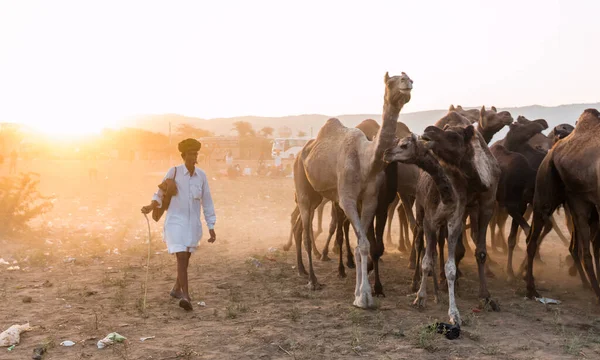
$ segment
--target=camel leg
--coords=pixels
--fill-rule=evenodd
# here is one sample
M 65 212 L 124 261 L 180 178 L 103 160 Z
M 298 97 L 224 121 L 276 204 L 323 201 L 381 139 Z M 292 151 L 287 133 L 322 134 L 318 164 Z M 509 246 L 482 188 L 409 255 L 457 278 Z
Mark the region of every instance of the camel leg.
M 400 194 L 401 198 L 408 223 L 414 235 L 414 230 L 416 225 L 416 221 L 412 209 L 413 205 L 415 201 L 415 198 L 411 196 Z M 416 269 L 416 253 L 414 247 L 414 243 L 409 246 L 411 249 L 409 260 L 409 269 Z
M 590 282 L 591 286 L 595 293 L 599 302 L 600 300 L 600 290 L 594 269 L 592 258 L 590 251 L 590 226 L 589 221 L 592 211 L 597 211 L 594 205 L 574 197 L 571 197 L 567 199 L 575 227 L 576 231 L 575 230 L 577 244 L 582 247 L 583 253 L 583 261 L 586 273 Z
M 387 222 L 387 229 L 385 238 L 385 242 L 389 245 L 391 246 L 392 245 L 392 241 L 391 230 L 394 214 L 395 210 L 398 205 L 400 200 L 397 194 L 393 202 L 389 205 L 388 209 Z
M 497 247 L 497 243 L 498 241 L 497 237 L 496 230 L 498 219 L 498 209 L 499 205 L 500 204 L 496 203 L 494 211 L 492 217 L 490 221 L 490 225 L 491 244 L 491 251 L 495 253 L 499 252 L 498 251 L 496 247 Z M 465 229 L 466 231 L 466 226 Z
M 577 235 L 577 230 L 574 229 L 571 240 L 569 248 L 570 253 L 574 262 L 573 268 L 577 271 L 571 271 L 570 269 L 570 274 L 575 275 L 575 272 L 579 274 L 582 283 L 582 287 L 586 289 L 590 289 L 590 285 L 583 268 L 580 256 L 580 249 L 578 245 L 577 238 L 576 233 Z
M 590 219 L 590 225 L 592 237 L 593 256 L 596 269 L 596 275 L 597 279 L 600 279 L 600 236 L 600 230 L 599 232 L 600 225 L 600 221 L 598 211 L 592 211 L 592 215 Z
M 479 205 L 476 211 L 476 216 L 471 216 L 471 225 L 476 243 L 476 250 L 475 255 L 478 267 L 479 279 L 480 286 L 479 291 L 479 298 L 483 300 L 486 304 L 489 304 L 494 311 L 498 310 L 498 305 L 491 299 L 489 291 L 487 287 L 486 271 L 485 264 L 486 266 L 487 254 L 486 233 L 493 210 L 493 206 L 486 206 L 485 195 L 484 193 L 479 201 Z M 487 268 L 488 273 L 491 271 Z
M 388 211 L 390 207 L 387 204 L 386 194 L 383 192 L 379 195 L 375 219 L 375 234 L 374 243 L 371 244 L 371 256 L 373 264 L 373 268 L 375 273 L 375 279 L 373 295 L 379 297 L 385 297 L 385 296 L 381 282 L 379 270 L 379 264 L 381 256 L 383 255 L 385 250 L 384 237 L 385 226 L 387 222 Z M 395 208 L 392 208 L 392 213 L 394 212 Z
M 455 283 L 457 272 L 457 267 L 455 262 L 456 254 L 455 255 L 456 247 L 462 234 L 463 223 L 463 217 L 461 214 L 460 216 L 456 216 L 448 222 L 447 230 L 448 234 L 448 259 L 445 266 L 445 273 L 448 285 L 449 307 L 448 312 L 450 323 L 460 326 L 462 323 L 459 311 L 456 304 L 455 295 Z M 471 226 L 475 225 L 472 221 Z M 477 251 L 480 251 L 479 246 Z
M 408 220 L 408 216 L 406 212 L 406 208 L 403 203 L 398 209 L 398 214 L 402 213 L 402 218 L 400 219 L 400 223 L 402 234 L 399 241 L 403 241 L 404 244 L 401 248 L 399 245 L 399 250 L 402 249 L 406 253 L 412 246 L 409 236 L 409 228 L 410 226 Z
M 413 304 L 419 307 L 424 307 L 426 303 L 427 293 L 427 283 L 428 275 L 435 272 L 434 265 L 433 252 L 436 246 L 437 239 L 436 234 L 436 230 L 428 221 L 424 222 L 423 230 L 426 240 L 425 254 L 422 260 L 421 269 L 420 285 L 419 290 Z
M 343 226 L 344 221 L 339 221 L 340 219 L 344 219 L 345 215 L 343 214 L 343 210 L 336 204 L 332 204 L 332 210 L 335 210 L 336 214 L 335 216 L 338 220 L 336 223 L 336 246 L 340 249 L 342 249 L 344 239 Z M 338 270 L 338 278 L 346 278 L 345 268 L 343 262 L 343 251 L 340 250 L 338 254 L 339 255 Z
M 368 279 L 368 273 L 367 269 L 369 253 L 369 244 L 363 224 L 369 224 L 372 220 L 373 215 L 376 207 L 376 189 L 372 189 L 374 184 L 369 184 L 363 197 L 365 200 L 362 205 L 362 214 L 363 216 L 359 217 L 357 200 L 350 197 L 340 199 L 340 205 L 353 228 L 358 240 L 358 244 L 355 250 L 356 272 L 355 298 L 353 305 L 360 308 L 368 308 L 373 306 L 373 300 L 370 285 Z M 339 194 L 357 194 L 360 192 L 349 189 L 344 189 L 344 186 L 340 186 Z
M 303 232 L 302 228 L 303 228 L 301 219 L 298 217 L 293 227 L 293 231 L 295 240 L 296 247 L 297 267 L 298 272 L 299 276 L 307 276 L 308 274 L 304 266 L 302 256 L 302 240 Z
M 328 256 L 330 242 L 332 238 L 335 233 L 338 226 L 337 221 L 338 216 L 337 215 L 338 211 L 335 204 L 332 204 L 331 213 L 331 221 L 330 223 L 328 237 L 322 251 L 321 260 L 322 261 L 330 261 L 330 258 Z M 337 236 L 336 238 L 336 245 L 337 243 Z
M 344 235 L 346 247 L 347 260 L 346 265 L 348 268 L 352 269 L 356 268 L 356 266 L 354 260 L 353 252 L 350 245 L 350 223 L 347 219 L 344 223 Z M 340 247 L 340 252 L 341 250 L 341 245 Z
M 497 242 L 496 246 L 499 246 L 502 252 L 507 252 L 507 239 L 504 232 L 505 230 L 506 222 L 508 218 L 508 214 L 504 208 L 499 208 L 497 218 L 498 224 L 497 222 L 499 238 L 497 236 Z
M 323 232 L 323 228 L 322 227 L 324 210 L 325 206 L 329 201 L 330 200 L 324 199 L 318 207 L 317 210 L 317 220 L 318 224 L 317 230 L 315 234 L 315 239 Z M 318 252 L 315 252 L 315 255 L 317 255 Z
M 417 292 L 419 288 L 419 282 L 421 278 L 421 270 L 423 255 L 424 245 L 424 231 L 422 226 L 418 225 L 415 227 L 414 234 L 413 245 L 415 252 L 416 262 L 411 285 L 411 289 L 413 292 Z
M 444 271 L 445 266 L 444 249 L 446 241 L 447 235 L 447 226 L 442 226 L 438 232 L 437 243 L 439 254 L 440 277 L 439 281 L 441 286 L 445 288 L 446 282 L 445 269 Z
M 283 250 L 288 252 L 292 245 L 292 241 L 294 234 L 294 227 L 296 223 L 299 218 L 299 210 L 297 205 L 291 215 L 291 226 L 290 233 L 288 241 L 288 243 L 283 246 Z
M 555 219 L 554 215 L 553 214 L 550 218 L 552 223 L 553 228 L 557 234 L 559 238 L 563 243 L 564 245 L 568 247 L 570 245 L 570 241 L 568 240 L 562 231 L 559 227 Z
M 515 278 L 512 265 L 513 261 L 513 254 L 514 250 L 517 240 L 517 232 L 519 225 L 516 219 L 513 218 L 509 235 L 508 240 L 508 250 L 507 269 L 508 281 L 510 282 L 514 280 Z
M 527 223 L 530 219 L 531 215 L 533 211 L 533 207 L 529 204 L 526 208 L 525 212 L 522 216 L 526 225 L 527 225 L 526 228 L 529 229 L 529 225 Z M 525 230 L 524 226 L 520 224 L 521 227 L 517 229 L 517 236 L 516 240 L 518 244 L 518 239 L 520 238 L 521 230 L 527 231 L 525 235 L 526 237 L 529 230 Z M 536 255 L 539 256 L 539 253 Z
M 296 189 L 297 199 L 297 203 L 299 208 L 302 225 L 302 239 L 308 256 L 309 268 L 309 281 L 308 285 L 309 289 L 314 290 L 320 288 L 316 277 L 314 271 L 312 253 L 314 237 L 312 223 L 316 209 L 324 198 L 317 192 L 314 189 L 306 177 L 306 173 L 302 161 L 296 161 L 294 165 L 294 181 Z

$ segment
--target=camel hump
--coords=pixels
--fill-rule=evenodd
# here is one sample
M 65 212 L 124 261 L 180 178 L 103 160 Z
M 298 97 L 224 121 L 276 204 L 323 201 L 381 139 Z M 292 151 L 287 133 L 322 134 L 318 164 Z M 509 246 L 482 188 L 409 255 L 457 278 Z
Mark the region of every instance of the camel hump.
M 585 132 L 592 131 L 600 125 L 600 112 L 596 109 L 590 108 L 585 110 L 580 116 L 577 121 L 575 127 L 575 132 L 581 132 L 579 133 Z
M 317 135 L 317 139 L 318 138 L 328 137 L 334 134 L 339 132 L 340 130 L 345 129 L 345 127 L 338 118 L 329 118 L 320 130 Z

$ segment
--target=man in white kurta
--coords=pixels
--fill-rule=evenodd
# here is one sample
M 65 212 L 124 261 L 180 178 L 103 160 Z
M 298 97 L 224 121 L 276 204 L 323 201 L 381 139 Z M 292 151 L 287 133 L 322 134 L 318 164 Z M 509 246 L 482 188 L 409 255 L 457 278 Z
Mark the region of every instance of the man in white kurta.
M 178 192 L 171 200 L 164 223 L 164 238 L 169 253 L 186 252 L 195 252 L 203 234 L 200 213 L 202 209 L 208 229 L 213 231 L 216 221 L 216 217 L 213 202 L 205 172 L 197 167 L 192 175 L 185 165 L 179 165 L 175 175 L 175 168 L 171 168 L 163 180 L 175 178 Z M 154 195 L 152 200 L 157 202 L 161 207 L 163 192 L 160 188 Z
M 214 228 L 216 221 L 216 216 L 207 178 L 205 172 L 195 166 L 201 145 L 196 139 L 186 139 L 178 144 L 184 164 L 170 169 L 164 178 L 163 183 L 168 179 L 174 179 L 177 189 L 177 194 L 172 197 L 166 213 L 164 224 L 164 240 L 167 245 L 168 252 L 177 256 L 177 279 L 173 288 L 169 294 L 173 297 L 179 299 L 179 306 L 187 310 L 192 310 L 191 300 L 188 290 L 188 279 L 187 272 L 190 256 L 197 248 L 202 236 L 201 211 L 202 211 L 210 233 L 209 243 L 213 243 L 216 239 Z M 143 213 L 148 214 L 156 208 L 162 208 L 164 191 L 160 188 L 152 198 L 151 204 L 142 208 Z

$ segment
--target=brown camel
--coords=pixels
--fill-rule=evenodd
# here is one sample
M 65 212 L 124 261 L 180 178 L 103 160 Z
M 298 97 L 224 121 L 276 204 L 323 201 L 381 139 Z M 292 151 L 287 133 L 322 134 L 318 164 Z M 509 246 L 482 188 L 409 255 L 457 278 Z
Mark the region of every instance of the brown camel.
M 353 304 L 360 308 L 368 308 L 374 305 L 368 278 L 367 264 L 370 251 L 370 244 L 366 234 L 368 224 L 372 223 L 376 211 L 379 185 L 383 180 L 383 170 L 385 166 L 383 159 L 384 152 L 396 144 L 395 133 L 399 114 L 404 105 L 410 101 L 413 81 L 405 73 L 391 77 L 386 73 L 384 79 L 385 86 L 382 125 L 374 141 L 369 141 L 360 130 L 346 127 L 336 118 L 329 119 L 319 132 L 314 142 L 304 147 L 294 164 L 294 179 L 298 203 L 303 226 L 302 236 L 309 262 L 309 288 L 316 289 L 319 285 L 313 269 L 312 246 L 314 239 L 312 224 L 314 212 L 324 197 L 338 203 L 351 223 L 359 244 L 355 249 L 356 275 L 355 298 Z M 361 214 L 357 211 L 360 202 Z
M 426 288 L 427 276 L 430 272 L 433 276 L 435 301 L 438 301 L 438 289 L 436 276 L 434 255 L 438 232 L 444 226 L 448 231 L 448 260 L 445 266 L 445 273 L 448 284 L 450 322 L 459 325 L 461 324 L 460 314 L 456 305 L 454 291 L 456 275 L 455 252 L 456 246 L 460 240 L 467 203 L 469 181 L 467 173 L 471 173 L 475 165 L 473 156 L 476 151 L 471 147 L 473 137 L 479 143 L 473 125 L 463 127 L 448 126 L 446 131 L 430 125 L 426 130 L 422 138 L 425 142 L 419 141 L 414 134 L 402 140 L 395 148 L 388 151 L 385 156 L 386 161 L 398 161 L 415 164 L 423 170 L 419 178 L 416 197 L 418 222 L 427 240 L 426 251 L 422 261 L 422 272 L 420 289 L 414 302 L 417 306 L 425 306 L 427 294 Z
M 527 240 L 527 293 L 530 298 L 539 296 L 536 290 L 533 275 L 533 260 L 538 247 L 537 243 L 543 224 L 560 204 L 564 203 L 568 205 L 574 225 L 573 238 L 571 253 L 575 261 L 575 265 L 580 269 L 579 248 L 582 252 L 584 268 L 592 288 L 600 302 L 600 290 L 592 261 L 592 256 L 590 252 L 590 239 L 594 236 L 596 241 L 600 235 L 597 229 L 598 210 L 600 206 L 600 149 L 600 112 L 596 109 L 586 109 L 580 116 L 572 133 L 563 139 L 558 141 L 545 158 L 542 163 L 536 179 L 536 191 L 534 197 L 534 217 L 531 230 Z M 592 232 L 591 224 L 595 223 L 596 233 Z

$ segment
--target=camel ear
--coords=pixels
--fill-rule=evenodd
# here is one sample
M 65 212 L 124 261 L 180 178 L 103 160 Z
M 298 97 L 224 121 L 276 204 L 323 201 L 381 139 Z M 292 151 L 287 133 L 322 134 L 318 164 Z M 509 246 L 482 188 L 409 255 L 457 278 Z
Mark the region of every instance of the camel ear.
M 453 104 L 451 105 L 450 106 L 448 111 L 455 111 L 455 108 Z
M 486 128 L 487 124 L 487 119 L 485 115 L 486 113 L 485 105 L 484 107 L 483 105 L 480 111 L 480 119 L 479 124 L 482 128 Z
M 445 131 L 450 128 L 450 125 L 449 124 L 445 124 L 444 128 L 442 129 Z
M 497 112 L 497 110 L 495 106 L 492 106 L 491 109 L 492 111 Z
M 411 136 L 412 140 L 416 142 L 417 140 L 418 142 L 418 138 L 416 134 L 415 133 L 411 133 Z
M 386 85 L 389 79 L 390 79 L 389 72 L 386 72 L 384 78 L 384 82 Z
M 462 106 L 461 105 L 457 105 L 457 110 L 463 110 Z
M 544 130 L 548 129 L 549 126 L 546 120 L 544 119 L 538 119 L 533 121 L 541 125 L 542 125 L 543 129 Z
M 465 128 L 464 137 L 465 142 L 467 142 L 471 140 L 471 139 L 474 135 L 474 130 L 475 132 L 473 125 L 470 125 Z

